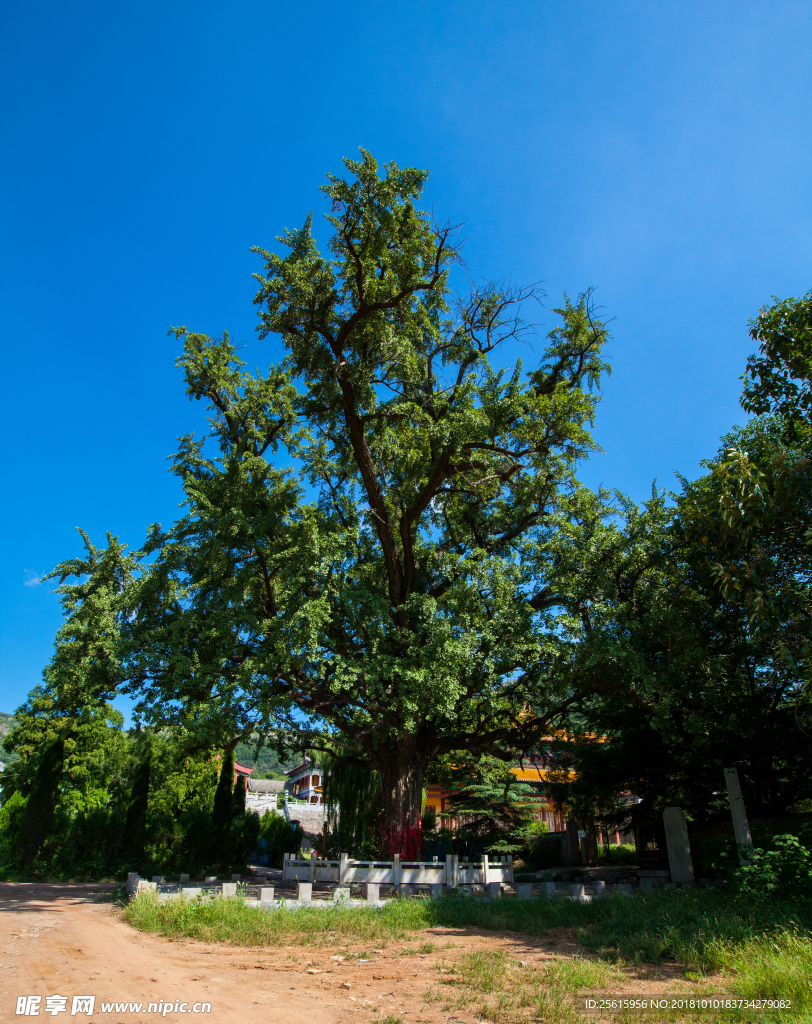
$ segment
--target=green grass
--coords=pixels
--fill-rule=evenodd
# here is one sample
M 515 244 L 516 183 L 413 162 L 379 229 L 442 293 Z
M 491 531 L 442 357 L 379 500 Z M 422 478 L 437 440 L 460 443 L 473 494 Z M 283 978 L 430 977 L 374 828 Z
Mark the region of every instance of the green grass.
M 440 900 L 394 900 L 383 908 L 341 908 L 264 912 L 245 906 L 241 900 L 158 901 L 147 895 L 131 902 L 124 911 L 127 921 L 141 930 L 249 945 L 373 946 L 404 939 L 429 927 L 472 928 L 539 936 L 559 927 L 573 930 L 578 943 L 596 956 L 556 958 L 542 968 L 524 969 L 501 954 L 465 954 L 452 971 L 438 975 L 438 985 L 426 995 L 449 1008 L 475 1004 L 481 1019 L 503 1024 L 533 1017 L 562 1024 L 580 1019 L 567 999 L 574 991 L 623 991 L 622 966 L 677 962 L 704 988 L 706 982 L 745 998 L 792 998 L 793 1012 L 696 1017 L 703 1020 L 812 1021 L 812 906 L 740 899 L 723 891 L 655 891 L 630 899 L 619 894 L 588 904 L 560 899 L 482 901 L 471 897 L 450 897 Z M 426 941 L 413 952 L 435 952 L 435 944 Z M 662 1020 L 683 1019 L 660 1014 Z

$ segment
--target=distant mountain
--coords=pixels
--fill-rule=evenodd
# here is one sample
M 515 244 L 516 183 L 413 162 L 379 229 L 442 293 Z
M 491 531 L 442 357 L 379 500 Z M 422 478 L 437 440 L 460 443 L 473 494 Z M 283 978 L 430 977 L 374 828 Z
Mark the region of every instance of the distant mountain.
M 7 753 L 2 747 L 2 738 L 17 726 L 17 721 L 14 715 L 6 713 L 0 713 L 0 761 L 8 765 L 18 760 L 19 756 L 16 752 Z

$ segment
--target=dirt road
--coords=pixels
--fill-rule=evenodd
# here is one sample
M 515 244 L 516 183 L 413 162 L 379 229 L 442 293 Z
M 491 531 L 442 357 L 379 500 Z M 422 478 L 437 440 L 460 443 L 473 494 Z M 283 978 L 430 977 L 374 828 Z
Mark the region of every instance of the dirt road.
M 18 998 L 39 995 L 40 1001 L 31 1005 L 42 1019 L 151 1024 L 159 1020 L 213 1024 L 364 1024 L 393 1015 L 408 1024 L 478 1024 L 477 1006 L 453 1007 L 445 998 L 425 999 L 427 991 L 441 980 L 443 969 L 470 951 L 500 949 L 518 960 L 535 961 L 579 952 L 566 934 L 533 941 L 525 936 L 432 929 L 419 933 L 414 940 L 371 952 L 368 962 L 339 957 L 336 950 L 295 946 L 274 949 L 238 947 L 159 937 L 138 932 L 125 923 L 111 900 L 112 885 L 0 884 L 0 1022 L 17 1018 Z M 674 987 L 677 972 L 664 969 L 645 979 L 628 977 L 629 990 Z M 72 1013 L 74 996 L 95 996 L 93 1011 Z M 49 1016 L 48 997 L 66 997 Z M 136 1004 L 107 1009 L 106 1004 Z

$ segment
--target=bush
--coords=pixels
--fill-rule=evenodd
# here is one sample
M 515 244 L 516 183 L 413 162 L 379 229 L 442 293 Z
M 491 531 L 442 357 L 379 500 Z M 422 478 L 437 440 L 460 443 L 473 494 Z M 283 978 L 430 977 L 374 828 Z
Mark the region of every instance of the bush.
M 741 892 L 756 895 L 766 895 L 783 900 L 812 900 L 812 837 L 809 830 L 804 830 L 800 838 L 790 834 L 774 836 L 769 848 L 756 848 L 749 854 L 747 863 L 733 872 L 734 883 Z
M 261 819 L 254 815 L 258 822 L 258 836 L 255 844 L 257 848 L 256 854 L 261 863 L 277 868 L 282 868 L 283 854 L 288 853 L 296 854 L 302 844 L 303 832 L 299 826 L 289 821 L 282 816 L 265 811 Z

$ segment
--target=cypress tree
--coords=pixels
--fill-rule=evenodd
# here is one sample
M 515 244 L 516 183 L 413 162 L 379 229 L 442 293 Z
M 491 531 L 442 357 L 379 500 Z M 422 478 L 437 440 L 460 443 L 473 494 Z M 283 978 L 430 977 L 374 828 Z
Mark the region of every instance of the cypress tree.
M 232 817 L 235 817 L 244 812 L 246 808 L 246 782 L 244 776 L 238 775 L 234 788 L 232 800 Z
M 37 768 L 23 818 L 21 851 L 23 862 L 27 868 L 32 867 L 39 854 L 51 824 L 55 810 L 59 785 L 62 776 L 64 760 L 64 737 L 60 736 L 47 747 Z
M 134 869 L 140 866 L 145 856 L 147 815 L 150 789 L 151 767 L 151 758 L 152 754 L 150 746 L 146 745 L 135 775 L 126 819 L 122 846 L 123 858 L 128 868 Z
M 235 752 L 231 749 L 224 752 L 219 780 L 214 799 L 211 836 L 212 842 L 211 854 L 214 863 L 225 864 L 230 860 L 230 828 L 232 812 Z

